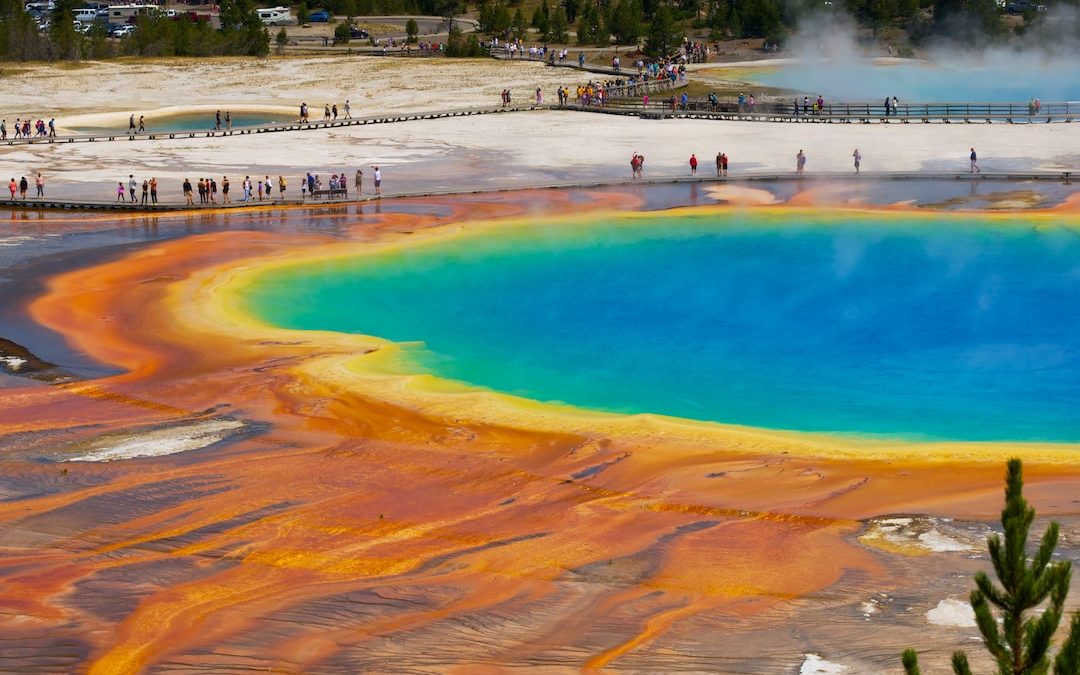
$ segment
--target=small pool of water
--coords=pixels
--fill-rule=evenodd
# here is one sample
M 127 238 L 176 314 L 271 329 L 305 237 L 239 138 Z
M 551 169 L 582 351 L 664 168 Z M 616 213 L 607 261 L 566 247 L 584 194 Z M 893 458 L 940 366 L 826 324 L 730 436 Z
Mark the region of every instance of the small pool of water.
M 1080 101 L 1080 70 L 1069 59 L 1062 63 L 1018 58 L 1014 60 L 996 59 L 991 62 L 952 62 L 933 64 L 923 62 L 877 65 L 871 61 L 812 61 L 763 69 L 747 69 L 746 81 L 767 86 L 792 90 L 812 97 L 821 94 L 830 101 L 875 102 L 894 95 L 902 102 L 1026 102 L 1033 97 L 1045 102 Z
M 146 116 L 144 120 L 146 131 L 150 133 L 162 133 L 212 130 L 215 126 L 215 113 L 193 113 L 161 117 Z M 232 113 L 232 127 L 263 126 L 297 121 L 295 116 L 266 113 L 240 113 Z M 125 134 L 129 128 L 125 122 L 122 126 L 112 127 L 76 127 L 71 130 L 77 133 L 92 135 Z M 224 116 L 223 112 L 222 128 L 225 128 Z
M 531 398 L 617 412 L 649 412 L 767 428 L 920 439 L 1080 441 L 1080 238 L 1074 221 L 993 221 L 981 216 L 858 215 L 842 212 L 745 212 L 692 210 L 556 224 L 539 222 L 423 243 L 394 252 L 291 267 L 258 276 L 244 293 L 250 312 L 288 328 L 352 332 L 419 344 L 406 350 L 416 370 Z

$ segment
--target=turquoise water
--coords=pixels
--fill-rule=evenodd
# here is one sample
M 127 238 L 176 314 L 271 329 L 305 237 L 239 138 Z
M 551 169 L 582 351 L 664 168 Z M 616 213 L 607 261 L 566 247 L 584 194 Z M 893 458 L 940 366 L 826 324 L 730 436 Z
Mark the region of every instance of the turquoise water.
M 659 215 L 654 217 L 552 226 L 539 223 L 410 247 L 403 251 L 262 275 L 248 291 L 249 309 L 276 324 L 293 328 L 343 331 L 423 343 L 410 348 L 419 370 L 531 398 L 618 412 L 648 412 L 768 428 L 933 439 L 1080 441 L 1080 235 L 1068 226 L 986 223 L 974 218 L 903 217 L 886 219 L 834 214 Z
M 158 118 L 147 116 L 144 122 L 147 133 L 161 133 L 195 131 L 209 131 L 215 127 L 215 113 L 204 113 L 176 115 Z M 295 121 L 296 116 L 280 115 L 265 113 L 232 113 L 232 128 L 248 126 L 264 126 Z M 73 128 L 74 131 L 84 134 L 125 134 L 128 128 L 126 122 L 120 127 L 85 127 Z M 223 111 L 222 129 L 225 128 L 224 115 Z
M 932 102 L 1026 102 L 1033 97 L 1045 102 L 1080 101 L 1080 69 L 1069 58 L 1054 63 L 1017 58 L 995 59 L 993 63 L 967 63 L 945 62 L 935 65 L 915 63 L 885 66 L 876 66 L 866 61 L 812 62 L 801 65 L 786 65 L 773 70 L 747 74 L 751 81 L 763 85 L 787 89 L 812 96 L 823 94 L 828 101 L 876 102 L 895 95 L 901 103 Z

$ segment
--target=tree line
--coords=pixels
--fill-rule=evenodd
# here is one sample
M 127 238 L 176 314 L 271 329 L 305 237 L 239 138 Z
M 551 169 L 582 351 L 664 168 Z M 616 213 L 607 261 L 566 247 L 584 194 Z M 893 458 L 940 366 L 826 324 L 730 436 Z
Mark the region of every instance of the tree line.
M 39 30 L 37 22 L 26 12 L 21 0 L 0 0 L 0 58 L 8 60 L 57 60 L 102 59 L 120 55 L 169 56 L 226 56 L 231 55 L 264 56 L 269 53 L 270 36 L 257 14 L 254 0 L 220 0 L 220 30 L 214 29 L 208 21 L 187 16 L 173 18 L 160 14 L 139 16 L 136 20 L 137 30 L 121 40 L 110 40 L 105 23 L 95 22 L 86 33 L 76 31 L 73 20 L 74 10 L 83 4 L 77 0 L 56 0 L 47 32 Z

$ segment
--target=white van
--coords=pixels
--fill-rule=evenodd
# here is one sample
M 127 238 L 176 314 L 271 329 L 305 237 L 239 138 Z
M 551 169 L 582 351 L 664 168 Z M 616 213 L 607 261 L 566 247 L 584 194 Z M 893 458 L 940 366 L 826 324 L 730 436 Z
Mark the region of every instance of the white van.
M 294 19 L 288 7 L 278 7 L 257 9 L 257 13 L 261 21 L 268 26 L 275 26 L 288 25 L 294 23 Z
M 108 8 L 108 22 L 111 24 L 122 24 L 133 23 L 138 16 L 147 16 L 161 11 L 159 7 L 150 5 L 110 5 Z
M 98 10 L 94 8 L 87 8 L 83 8 L 75 9 L 73 13 L 73 18 L 78 21 L 86 23 L 92 22 L 96 19 Z

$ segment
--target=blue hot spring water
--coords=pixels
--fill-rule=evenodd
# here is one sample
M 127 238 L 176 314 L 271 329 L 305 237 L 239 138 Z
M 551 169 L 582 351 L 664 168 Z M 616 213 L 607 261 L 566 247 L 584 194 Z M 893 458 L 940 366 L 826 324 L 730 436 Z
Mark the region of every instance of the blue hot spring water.
M 680 212 L 587 218 L 571 223 L 514 225 L 421 243 L 396 251 L 264 272 L 244 293 L 248 311 L 282 327 L 363 333 L 405 343 L 415 370 L 534 399 L 625 413 L 645 412 L 769 428 L 908 439 L 1080 441 L 1080 238 L 1074 221 L 994 220 L 972 216 L 880 216 L 830 212 Z
M 886 96 L 896 96 L 901 103 L 937 102 L 1012 102 L 1025 104 L 1033 97 L 1045 102 L 1080 101 L 1080 70 L 1070 58 L 1051 62 L 1014 56 L 1009 58 L 997 58 L 988 63 L 950 60 L 939 64 L 913 63 L 879 66 L 869 61 L 816 61 L 747 73 L 747 78 L 753 83 L 791 90 L 812 96 L 823 94 L 828 101 L 879 102 Z

